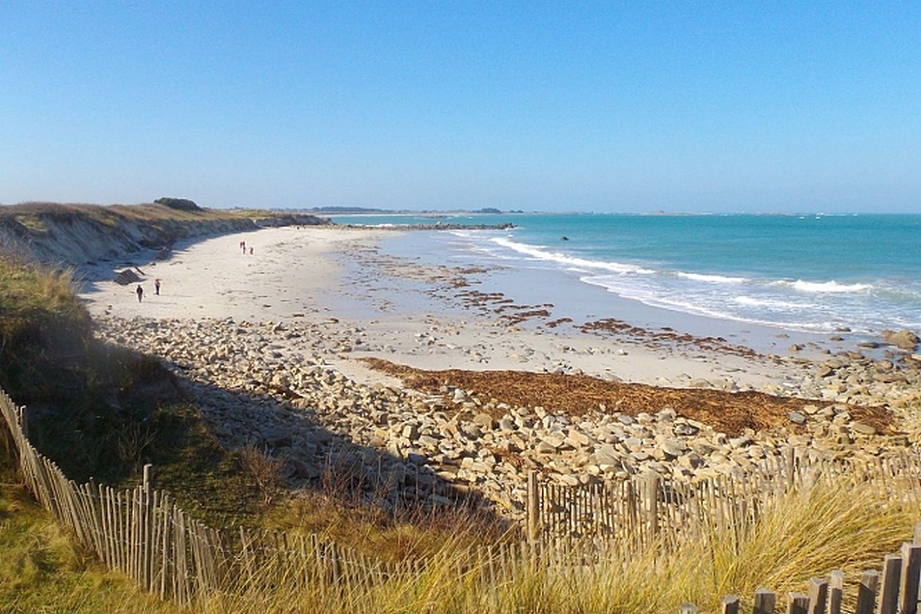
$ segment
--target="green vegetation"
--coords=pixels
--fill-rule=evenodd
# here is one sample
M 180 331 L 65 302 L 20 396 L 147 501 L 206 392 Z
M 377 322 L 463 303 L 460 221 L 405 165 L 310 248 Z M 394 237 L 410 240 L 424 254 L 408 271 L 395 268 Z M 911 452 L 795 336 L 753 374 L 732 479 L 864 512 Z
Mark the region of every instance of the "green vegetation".
M 167 197 L 163 197 L 153 201 L 157 204 L 163 205 L 172 209 L 188 211 L 197 211 L 201 210 L 194 201 L 187 199 Z
M 58 271 L 30 262 L 15 254 L 7 253 L 0 260 L 0 386 L 18 396 L 19 402 L 42 403 L 53 398 L 76 396 L 82 391 L 70 387 L 78 385 L 73 376 L 80 368 L 86 354 L 90 322 L 88 314 L 76 299 L 68 270 Z
M 38 450 L 55 461 L 70 478 L 82 483 L 92 478 L 117 487 L 137 484 L 144 463 L 154 463 L 158 469 L 158 486 L 178 492 L 188 511 L 202 510 L 203 517 L 247 516 L 259 511 L 258 492 L 245 472 L 239 470 L 239 458 L 224 451 L 205 429 L 197 412 L 186 402 L 174 377 L 155 359 L 101 343 L 93 337 L 91 318 L 75 296 L 69 270 L 58 270 L 35 263 L 11 253 L 0 254 L 0 387 L 19 403 L 27 406 L 30 438 Z
M 160 602 L 151 596 L 140 593 L 133 583 L 120 574 L 110 572 L 73 543 L 71 537 L 63 532 L 46 512 L 38 507 L 22 486 L 17 483 L 17 476 L 10 464 L 9 449 L 0 455 L 0 611 L 10 614 L 44 612 L 107 612 L 129 614 L 168 614 L 180 612 L 174 605 Z

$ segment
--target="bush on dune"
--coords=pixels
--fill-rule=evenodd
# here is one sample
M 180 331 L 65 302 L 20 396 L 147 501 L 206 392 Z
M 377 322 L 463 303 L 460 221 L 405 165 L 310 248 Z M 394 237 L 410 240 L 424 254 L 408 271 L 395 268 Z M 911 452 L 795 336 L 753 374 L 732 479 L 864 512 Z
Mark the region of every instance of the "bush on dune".
M 175 210 L 190 211 L 198 211 L 202 209 L 193 201 L 188 199 L 168 197 L 163 197 L 154 201 L 156 204 L 160 204 Z
M 86 310 L 77 300 L 69 269 L 57 270 L 29 261 L 14 253 L 6 252 L 0 255 L 0 385 L 22 403 L 45 401 L 69 391 L 64 388 L 73 380 L 65 371 L 79 370 L 91 335 L 91 321 Z
M 131 453 L 125 445 L 164 400 L 177 400 L 178 390 L 171 376 L 157 361 L 123 349 L 105 346 L 94 339 L 91 318 L 77 297 L 70 269 L 56 269 L 29 260 L 8 249 L 0 253 L 0 387 L 18 403 L 27 406 L 30 437 L 36 447 L 59 464 L 70 478 L 81 481 L 90 477 L 123 479 L 137 469 L 139 454 Z M 125 454 L 113 455 L 120 445 Z

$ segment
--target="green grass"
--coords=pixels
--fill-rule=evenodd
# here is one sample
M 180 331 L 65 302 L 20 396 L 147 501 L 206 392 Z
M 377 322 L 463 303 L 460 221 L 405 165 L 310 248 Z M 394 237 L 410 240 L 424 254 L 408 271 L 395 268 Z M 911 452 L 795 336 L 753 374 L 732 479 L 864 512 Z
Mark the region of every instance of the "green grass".
M 22 402 L 43 402 L 73 381 L 69 373 L 82 361 L 89 333 L 90 319 L 88 314 L 76 297 L 69 270 L 58 270 L 33 263 L 14 253 L 0 254 L 0 384 L 7 390 L 18 395 Z
M 70 536 L 63 532 L 46 512 L 38 507 L 19 482 L 8 461 L 10 455 L 4 454 L 0 459 L 0 611 L 7 613 L 43 613 L 114 612 L 128 614 L 172 614 L 180 611 L 173 605 L 160 602 L 149 595 L 141 594 L 130 580 L 117 573 L 109 572 L 86 552 L 74 544 Z
M 215 523 L 239 521 L 262 511 L 258 503 L 261 493 L 249 475 L 241 471 L 239 457 L 223 449 L 204 426 L 198 412 L 186 402 L 174 377 L 154 358 L 98 342 L 93 337 L 89 315 L 77 299 L 68 271 L 44 266 L 7 252 L 0 255 L 0 385 L 16 402 L 28 406 L 30 439 L 39 451 L 56 462 L 70 479 L 83 483 L 91 478 L 116 487 L 136 485 L 145 462 L 157 467 L 156 486 L 178 493 L 184 508 L 200 518 Z

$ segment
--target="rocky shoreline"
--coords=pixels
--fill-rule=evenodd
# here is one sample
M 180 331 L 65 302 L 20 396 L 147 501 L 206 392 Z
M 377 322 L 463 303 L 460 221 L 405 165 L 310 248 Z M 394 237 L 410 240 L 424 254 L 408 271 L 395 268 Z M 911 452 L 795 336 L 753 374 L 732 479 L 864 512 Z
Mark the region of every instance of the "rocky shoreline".
M 432 373 L 376 362 L 382 371 L 376 384 L 360 383 L 332 365 L 381 352 L 385 348 L 363 328 L 331 321 L 312 322 L 304 320 L 250 322 L 231 319 L 161 319 L 96 316 L 99 337 L 158 357 L 176 374 L 216 437 L 230 450 L 252 445 L 279 460 L 292 489 L 306 488 L 331 467 L 370 488 L 387 485 L 390 504 L 409 499 L 445 503 L 456 492 L 476 492 L 495 504 L 497 510 L 515 520 L 524 514 L 527 474 L 532 469 L 549 482 L 573 485 L 654 472 L 668 479 L 692 481 L 744 472 L 766 458 L 783 456 L 790 448 L 800 458 L 866 460 L 898 453 L 921 440 L 921 355 L 902 351 L 877 361 L 852 351 L 804 366 L 802 378 L 784 384 L 783 397 L 800 399 L 795 406 L 740 401 L 740 412 L 766 412 L 770 427 L 728 429 L 718 421 L 690 417 L 695 406 L 713 402 L 712 393 L 728 394 L 726 381 L 695 381 L 678 401 L 620 406 L 586 397 L 584 411 L 555 407 L 553 389 L 531 386 L 531 396 L 510 403 L 485 386 L 485 372 L 463 371 L 463 387 L 438 371 L 436 385 L 413 386 L 413 378 Z M 565 379 L 589 375 L 563 372 L 552 374 Z M 770 385 L 760 392 L 777 395 L 777 386 Z

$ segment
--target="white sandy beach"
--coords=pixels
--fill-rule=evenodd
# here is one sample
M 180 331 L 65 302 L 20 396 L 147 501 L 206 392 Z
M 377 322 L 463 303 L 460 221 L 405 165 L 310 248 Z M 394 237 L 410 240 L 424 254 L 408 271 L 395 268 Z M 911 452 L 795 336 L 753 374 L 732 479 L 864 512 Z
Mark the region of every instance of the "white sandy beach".
M 574 371 L 632 382 L 682 387 L 701 380 L 743 389 L 793 385 L 802 375 L 803 366 L 791 361 L 779 364 L 775 361 L 668 343 L 647 344 L 604 338 L 574 331 L 558 332 L 546 326 L 511 325 L 480 311 L 461 311 L 458 301 L 437 299 L 419 290 L 423 286 L 451 287 L 444 270 L 420 270 L 419 264 L 380 258 L 373 247 L 386 230 L 318 227 L 284 228 L 220 236 L 178 246 L 168 260 L 134 260 L 144 291 L 143 301 L 137 301 L 136 284 L 121 286 L 112 281 L 89 282 L 82 293 L 91 313 L 105 313 L 124 318 L 197 319 L 208 318 L 255 322 L 297 319 L 326 323 L 331 331 L 353 332 L 366 352 L 343 351 L 335 366 L 349 376 L 366 381 L 378 377 L 352 358 L 374 356 L 422 369 L 504 369 L 534 371 Z M 154 279 L 161 279 L 161 295 L 154 293 Z
M 82 294 L 91 312 L 127 318 L 190 319 L 211 318 L 253 322 L 299 320 L 324 323 L 330 332 L 352 334 L 358 344 L 343 348 L 334 366 L 351 377 L 366 381 L 379 377 L 353 358 L 373 356 L 422 369 L 512 370 L 577 372 L 634 382 L 681 387 L 705 381 L 730 388 L 761 389 L 794 385 L 802 376 L 803 367 L 790 361 L 779 365 L 770 360 L 672 344 L 645 344 L 600 337 L 571 330 L 561 333 L 545 326 L 511 325 L 480 311 L 461 311 L 458 301 L 437 299 L 419 290 L 428 285 L 450 286 L 443 270 L 420 270 L 419 264 L 379 260 L 373 248 L 387 230 L 318 227 L 287 227 L 220 236 L 178 246 L 168 260 L 134 260 L 142 275 L 143 302 L 137 300 L 135 283 L 124 287 L 108 280 L 87 284 Z M 161 295 L 154 293 L 154 279 L 161 279 Z

